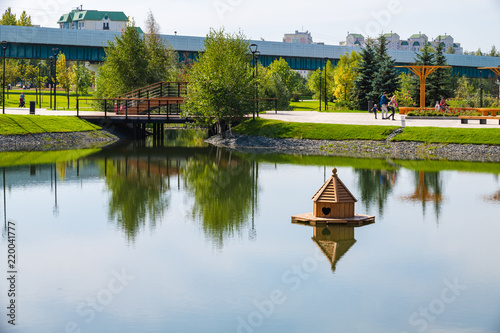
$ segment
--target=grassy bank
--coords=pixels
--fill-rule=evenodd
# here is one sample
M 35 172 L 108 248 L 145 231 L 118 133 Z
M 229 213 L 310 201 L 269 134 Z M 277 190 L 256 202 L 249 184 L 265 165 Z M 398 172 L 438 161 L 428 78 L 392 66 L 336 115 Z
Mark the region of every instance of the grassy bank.
M 345 125 L 308 123 L 299 123 L 285 122 L 273 120 L 266 120 L 259 118 L 255 120 L 249 120 L 233 128 L 233 132 L 249 135 L 257 135 L 275 138 L 291 138 L 306 139 L 329 140 L 385 140 L 391 132 L 398 128 L 397 126 Z M 403 132 L 395 136 L 392 141 L 412 141 L 428 143 L 484 144 L 496 145 L 500 145 L 500 129 L 484 128 L 486 129 L 448 128 L 421 127 L 406 127 Z
M 402 133 L 393 138 L 393 141 L 413 141 L 431 143 L 445 143 L 468 144 L 481 144 L 500 145 L 500 129 L 488 128 L 483 129 L 477 128 L 448 128 L 426 127 L 406 127 Z
M 253 120 L 248 120 L 233 128 L 233 132 L 249 135 L 257 135 L 275 138 L 317 139 L 320 140 L 385 140 L 390 133 L 399 127 L 396 126 L 381 126 L 359 125 L 345 125 L 329 124 L 307 123 L 301 123 L 285 122 L 273 120 L 267 120 L 260 118 Z
M 0 117 L 0 135 L 22 135 L 40 133 L 69 132 L 93 131 L 101 129 L 101 128 L 77 117 L 65 116 L 48 116 L 26 115 L 14 115 L 2 114 Z

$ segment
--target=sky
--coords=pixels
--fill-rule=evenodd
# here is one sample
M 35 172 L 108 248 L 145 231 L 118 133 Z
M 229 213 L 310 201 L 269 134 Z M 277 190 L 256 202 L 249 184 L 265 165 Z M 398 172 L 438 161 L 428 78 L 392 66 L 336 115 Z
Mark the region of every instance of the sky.
M 316 0 L 305 1 L 291 0 L 286 1 L 258 0 L 163 0 L 120 1 L 116 0 L 99 1 L 93 0 L 74 2 L 69 0 L 0 0 L 0 12 L 5 11 L 9 7 L 19 16 L 24 9 L 31 16 L 33 24 L 45 27 L 57 27 L 57 20 L 62 15 L 83 4 L 83 9 L 121 11 L 135 20 L 137 26 L 144 27 L 149 10 L 159 24 L 161 33 L 194 36 L 205 36 L 210 28 L 219 29 L 223 27 L 226 32 L 234 33 L 240 31 L 249 39 L 272 41 L 282 41 L 284 33 L 293 33 L 297 30 L 311 32 L 314 42 L 323 42 L 330 45 L 337 45 L 346 38 L 348 33 L 359 33 L 365 36 L 375 37 L 382 33 L 396 32 L 404 41 L 413 34 L 421 32 L 431 40 L 440 35 L 451 35 L 466 51 L 476 51 L 479 47 L 484 52 L 490 51 L 493 45 L 500 49 L 500 0 L 478 0 L 474 1 L 452 0 Z

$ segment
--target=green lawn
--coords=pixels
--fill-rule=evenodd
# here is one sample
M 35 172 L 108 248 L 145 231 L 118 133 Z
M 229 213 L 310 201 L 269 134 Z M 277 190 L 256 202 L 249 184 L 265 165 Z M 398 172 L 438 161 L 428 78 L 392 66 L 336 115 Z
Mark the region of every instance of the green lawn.
M 307 139 L 330 140 L 385 140 L 390 133 L 399 127 L 397 126 L 346 125 L 285 122 L 258 118 L 254 120 L 248 120 L 232 129 L 236 133 L 251 135 L 257 135 L 275 138 L 292 138 Z M 428 143 L 484 144 L 500 145 L 500 129 L 490 128 L 481 129 L 420 127 L 406 127 L 403 132 L 392 139 L 394 141 L 414 141 Z
M 257 135 L 275 138 L 288 138 L 309 139 L 332 140 L 384 140 L 394 130 L 398 128 L 397 126 L 381 126 L 359 125 L 346 125 L 328 124 L 306 123 L 299 123 L 285 122 L 273 120 L 267 120 L 258 118 L 254 120 L 248 120 L 233 128 L 233 132 L 250 135 Z
M 319 100 L 305 100 L 303 101 L 295 102 L 291 102 L 290 105 L 294 111 L 318 111 L 319 109 L 320 104 Z M 328 105 L 328 110 L 326 111 L 324 109 L 324 104 L 322 101 L 321 106 L 321 112 L 352 112 L 354 113 L 365 112 L 363 111 L 355 110 L 351 110 L 344 108 L 336 108 L 334 103 L 329 102 Z
M 402 133 L 393 138 L 393 141 L 414 141 L 430 143 L 445 143 L 468 144 L 485 144 L 500 145 L 500 129 L 488 128 L 483 129 L 477 128 L 447 128 L 425 127 L 406 127 Z
M 101 128 L 86 121 L 76 117 L 66 116 L 49 116 L 27 115 L 18 115 L 0 114 L 0 135 L 21 135 L 39 133 L 62 132 L 94 131 Z
M 5 93 L 6 101 L 5 107 L 19 107 L 19 102 L 20 94 L 24 92 L 25 98 L 25 107 L 29 109 L 29 102 L 33 101 L 37 102 L 35 91 L 34 89 L 27 90 L 16 89 L 8 91 L 6 89 Z M 57 110 L 76 110 L 76 95 L 72 91 L 70 94 L 70 103 L 68 109 L 68 101 L 65 92 L 58 90 L 56 95 L 57 97 Z M 50 109 L 50 100 L 49 89 L 43 90 L 41 100 L 41 108 Z M 80 103 L 80 108 L 85 110 L 92 109 L 92 106 L 90 102 L 82 101 Z M 93 98 L 89 95 L 81 96 L 80 94 L 79 98 Z M 0 92 L 0 107 L 1 105 L 1 90 Z M 36 108 L 40 108 L 38 103 L 36 103 Z M 53 104 L 52 107 L 53 110 Z

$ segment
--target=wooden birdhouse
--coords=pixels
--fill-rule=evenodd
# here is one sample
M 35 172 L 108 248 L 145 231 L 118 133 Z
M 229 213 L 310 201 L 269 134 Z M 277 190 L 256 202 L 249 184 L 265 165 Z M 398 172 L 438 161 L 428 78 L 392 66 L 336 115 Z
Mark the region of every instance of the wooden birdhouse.
M 355 217 L 355 205 L 356 199 L 339 178 L 337 174 L 337 169 L 333 167 L 332 175 L 323 185 L 312 198 L 314 205 L 313 214 L 315 217 L 334 218 L 340 218 Z
M 357 200 L 349 190 L 338 177 L 336 168 L 333 168 L 332 175 L 321 187 L 312 198 L 313 202 L 313 212 L 292 216 L 292 222 L 296 223 L 314 225 L 317 223 L 338 223 L 359 226 L 367 224 L 374 223 L 376 217 L 372 216 L 359 214 L 355 214 L 355 203 Z

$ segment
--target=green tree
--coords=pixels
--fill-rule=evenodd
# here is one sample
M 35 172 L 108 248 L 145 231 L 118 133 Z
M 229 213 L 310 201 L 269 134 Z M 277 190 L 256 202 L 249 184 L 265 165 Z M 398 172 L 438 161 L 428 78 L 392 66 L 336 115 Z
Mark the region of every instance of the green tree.
M 217 129 L 220 134 L 224 135 L 225 124 L 242 117 L 251 112 L 254 104 L 251 100 L 255 92 L 250 65 L 251 56 L 249 52 L 249 44 L 246 38 L 242 33 L 232 34 L 225 33 L 223 29 L 217 31 L 212 28 L 204 41 L 204 51 L 189 71 L 190 81 L 188 88 L 185 115 L 196 115 L 201 117 L 201 121 L 211 125 L 217 124 Z
M 358 65 L 357 72 L 359 73 L 354 82 L 353 91 L 355 107 L 360 110 L 367 109 L 369 99 L 377 103 L 372 93 L 372 86 L 373 78 L 375 74 L 377 66 L 376 58 L 376 54 L 372 43 L 368 42 L 361 52 L 361 60 Z
M 266 98 L 278 98 L 278 108 L 281 110 L 288 110 L 290 107 L 290 102 L 292 97 L 292 93 L 298 89 L 299 80 L 296 73 L 292 70 L 286 61 L 282 58 L 273 61 L 267 68 L 263 70 L 259 66 L 259 96 Z
M 81 95 L 88 94 L 88 88 L 90 88 L 92 83 L 92 75 L 91 71 L 87 68 L 80 62 L 76 62 L 73 66 L 72 70 L 71 83 L 77 95 L 79 94 Z
M 339 101 L 351 101 L 352 94 L 354 87 L 354 82 L 358 74 L 357 69 L 359 63 L 362 59 L 362 56 L 358 53 L 352 50 L 350 54 L 346 52 L 345 55 L 341 55 L 339 61 L 335 67 L 333 72 L 334 76 L 333 93 L 334 97 Z
M 32 26 L 31 16 L 28 16 L 26 12 L 27 11 L 23 11 L 17 22 L 18 27 L 19 26 L 23 26 L 32 27 L 33 25 Z
M 493 45 L 489 53 L 488 54 L 489 56 L 494 57 L 498 57 L 500 56 L 500 52 L 498 52 L 495 45 Z
M 398 89 L 395 94 L 399 106 L 412 107 L 416 105 L 416 104 L 411 95 L 411 92 L 413 88 L 413 78 L 411 74 L 405 73 L 400 73 L 400 80 L 401 84 L 399 89 Z
M 67 104 L 69 109 L 70 98 L 69 97 L 70 88 L 71 90 L 72 74 L 71 67 L 67 65 L 65 54 L 61 52 L 57 57 L 56 67 L 57 83 L 65 90 L 67 98 Z
M 144 39 L 140 37 L 138 30 L 136 28 L 133 20 L 124 30 L 121 35 L 115 37 L 113 41 L 108 41 L 108 47 L 105 49 L 106 55 L 104 63 L 98 69 L 96 88 L 95 94 L 97 98 L 112 98 L 124 93 L 146 86 L 148 83 L 147 79 L 148 75 L 148 62 L 146 44 Z
M 436 101 L 441 99 L 441 97 L 448 98 L 453 97 L 453 89 L 452 68 L 441 68 L 436 70 L 436 71 L 427 77 L 426 83 L 426 104 L 432 106 Z M 438 66 L 447 66 L 446 58 L 443 53 L 444 49 L 444 45 L 439 43 L 435 50 L 434 64 Z M 430 88 L 427 88 L 428 84 Z
M 148 74 L 146 80 L 149 83 L 155 83 L 161 81 L 177 81 L 179 78 L 179 64 L 178 55 L 170 45 L 166 45 L 164 41 L 160 37 L 160 27 L 150 10 L 146 23 L 147 32 L 145 36 L 146 49 L 146 53 L 148 61 Z
M 313 72 L 309 78 L 308 84 L 309 88 L 313 93 L 313 99 L 320 99 L 324 100 L 325 84 L 325 72 L 324 68 L 320 68 Z M 334 68 L 330 61 L 327 61 L 326 68 L 326 82 L 327 86 L 326 89 L 327 95 L 327 99 L 332 100 L 334 96 L 333 93 L 334 71 Z
M 372 93 L 370 97 L 376 101 L 385 91 L 390 96 L 400 87 L 399 74 L 395 67 L 395 60 L 390 57 L 387 52 L 386 39 L 384 35 L 380 35 L 378 45 L 376 49 L 376 59 L 378 67 L 377 67 L 372 83 Z
M 446 53 L 449 54 L 455 54 L 455 50 L 452 45 L 450 45 L 447 50 Z
M 16 15 L 12 13 L 11 7 L 8 7 L 7 9 L 2 16 L 1 20 L 0 21 L 0 25 L 5 25 L 16 26 L 17 24 Z
M 455 97 L 461 99 L 466 99 L 471 98 L 474 93 L 474 87 L 470 84 L 469 80 L 466 76 L 462 76 L 458 79 L 458 83 L 457 88 L 455 91 Z
M 298 83 L 297 74 L 292 70 L 287 62 L 282 58 L 274 61 L 270 64 L 268 68 L 271 73 L 276 73 L 283 81 L 288 90 L 291 92 L 295 91 Z
M 160 81 L 167 80 L 176 79 L 178 74 L 177 55 L 171 48 L 164 44 L 157 34 L 159 28 L 151 14 L 148 23 L 148 32 L 144 38 L 141 38 L 133 20 L 126 26 L 121 35 L 115 37 L 113 41 L 108 42 L 108 46 L 105 51 L 106 55 L 104 63 L 99 68 L 96 77 L 96 84 L 95 97 L 100 98 L 111 98 L 116 97 L 122 94 Z

